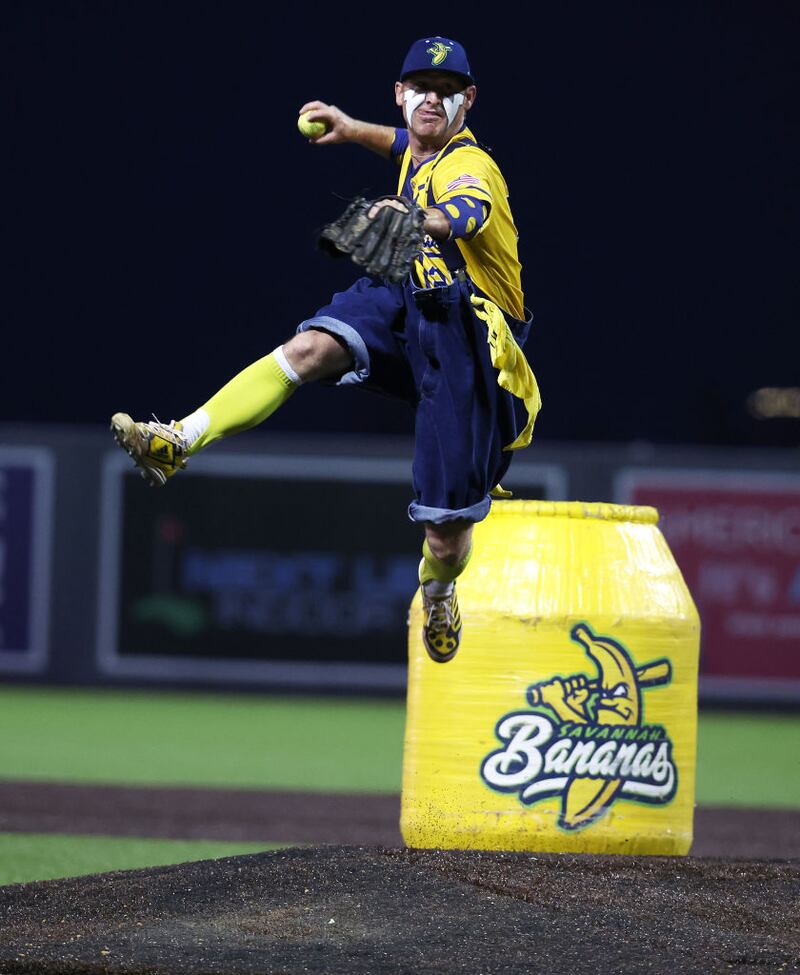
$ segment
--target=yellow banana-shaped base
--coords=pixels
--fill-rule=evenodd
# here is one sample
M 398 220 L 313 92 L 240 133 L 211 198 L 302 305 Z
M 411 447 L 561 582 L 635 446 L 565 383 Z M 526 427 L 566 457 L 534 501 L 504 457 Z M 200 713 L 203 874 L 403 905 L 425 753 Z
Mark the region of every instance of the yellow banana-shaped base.
M 459 654 L 445 666 L 431 663 L 421 642 L 422 614 L 418 595 L 410 610 L 408 706 L 404 755 L 401 829 L 407 845 L 421 847 L 673 855 L 687 853 L 691 845 L 694 802 L 697 672 L 699 625 L 696 610 L 651 509 L 580 503 L 497 501 L 488 519 L 475 527 L 473 560 L 458 582 L 464 629 Z

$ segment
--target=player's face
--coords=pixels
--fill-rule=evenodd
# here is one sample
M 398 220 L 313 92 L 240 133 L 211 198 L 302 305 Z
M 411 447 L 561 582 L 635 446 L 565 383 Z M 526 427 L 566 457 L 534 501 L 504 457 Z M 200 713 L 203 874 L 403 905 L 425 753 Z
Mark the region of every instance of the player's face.
M 403 109 L 407 125 L 416 136 L 426 142 L 442 139 L 451 127 L 444 106 L 444 99 L 460 92 L 464 92 L 464 104 L 453 120 L 452 126 L 455 130 L 462 124 L 464 111 L 469 108 L 474 100 L 476 90 L 474 86 L 464 87 L 464 81 L 457 76 L 441 71 L 415 73 L 396 85 L 396 101 Z M 404 96 L 407 91 L 424 95 L 424 99 L 414 110 L 409 124 L 407 103 Z

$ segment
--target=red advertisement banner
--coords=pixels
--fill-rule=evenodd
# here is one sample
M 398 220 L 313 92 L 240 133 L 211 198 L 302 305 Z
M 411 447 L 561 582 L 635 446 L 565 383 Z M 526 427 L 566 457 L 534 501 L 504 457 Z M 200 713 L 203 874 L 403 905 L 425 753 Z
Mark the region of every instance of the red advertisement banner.
M 702 676 L 800 681 L 800 475 L 761 475 L 737 471 L 686 472 L 645 470 L 626 470 L 617 481 L 618 497 L 626 502 L 656 507 L 661 515 L 659 525 L 668 542 L 698 608 L 702 625 L 700 671 Z

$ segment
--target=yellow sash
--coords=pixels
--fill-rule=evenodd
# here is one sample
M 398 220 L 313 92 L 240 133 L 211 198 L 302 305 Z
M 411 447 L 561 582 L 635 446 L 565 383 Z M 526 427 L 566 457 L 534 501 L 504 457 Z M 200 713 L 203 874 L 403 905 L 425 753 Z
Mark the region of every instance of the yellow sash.
M 531 442 L 534 424 L 542 404 L 539 388 L 533 372 L 522 350 L 517 343 L 500 308 L 490 300 L 473 295 L 471 299 L 476 315 L 487 324 L 487 336 L 492 364 L 498 371 L 498 385 L 523 401 L 528 417 L 526 426 L 516 439 L 502 449 L 509 451 L 527 447 Z

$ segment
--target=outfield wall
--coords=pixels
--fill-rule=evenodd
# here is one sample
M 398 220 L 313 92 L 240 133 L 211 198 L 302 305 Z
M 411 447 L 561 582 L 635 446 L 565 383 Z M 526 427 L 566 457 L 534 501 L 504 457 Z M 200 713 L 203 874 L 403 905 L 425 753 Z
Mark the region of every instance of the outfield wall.
M 409 520 L 411 440 L 245 434 L 191 460 L 191 469 L 162 490 L 147 488 L 104 429 L 0 426 L 0 671 L 8 680 L 123 685 L 217 686 L 399 693 L 406 682 L 406 620 L 419 554 L 419 530 Z M 625 445 L 540 443 L 516 457 L 504 485 L 516 498 L 653 503 L 662 514 L 661 526 L 699 608 L 702 622 L 700 699 L 751 703 L 800 701 L 800 471 L 796 451 L 733 450 Z

